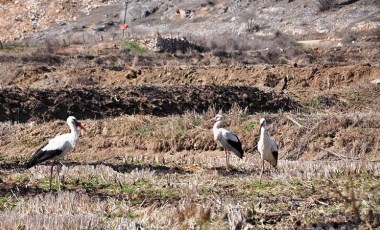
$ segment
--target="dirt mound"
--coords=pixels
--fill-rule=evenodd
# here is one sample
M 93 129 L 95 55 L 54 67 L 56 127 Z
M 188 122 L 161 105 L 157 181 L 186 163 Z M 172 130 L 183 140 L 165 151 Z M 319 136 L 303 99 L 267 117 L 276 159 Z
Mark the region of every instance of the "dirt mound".
M 223 86 L 165 86 L 161 87 L 155 86 L 130 86 L 123 88 L 119 87 L 113 88 L 86 88 L 47 90 L 23 90 L 16 88 L 8 88 L 0 91 L 0 121 L 5 121 L 9 120 L 23 122 L 30 120 L 46 121 L 56 119 L 64 119 L 70 115 L 74 115 L 81 119 L 95 119 L 126 114 L 150 114 L 158 116 L 164 116 L 174 114 L 182 114 L 187 111 L 192 110 L 199 112 L 207 110 L 210 106 L 214 106 L 218 109 L 229 110 L 233 105 L 237 105 L 242 108 L 247 108 L 248 112 L 289 110 L 298 107 L 297 103 L 286 97 L 272 93 L 267 93 L 253 87 Z

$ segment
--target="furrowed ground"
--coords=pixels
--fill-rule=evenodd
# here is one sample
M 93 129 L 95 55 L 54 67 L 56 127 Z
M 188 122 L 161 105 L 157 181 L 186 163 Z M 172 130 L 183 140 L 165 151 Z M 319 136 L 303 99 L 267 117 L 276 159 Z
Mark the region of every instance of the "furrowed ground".
M 45 109 L 43 114 L 35 112 L 27 123 L 7 121 L 1 123 L 1 209 L 1 228 L 36 228 L 43 226 L 48 229 L 58 226 L 65 228 L 115 229 L 166 228 L 182 229 L 277 228 L 336 228 L 344 226 L 348 228 L 379 226 L 380 199 L 375 195 L 380 192 L 379 157 L 379 89 L 377 85 L 349 83 L 345 88 L 333 88 L 323 92 L 311 87 L 310 95 L 294 97 L 298 90 L 281 93 L 261 87 L 253 96 L 273 95 L 274 101 L 286 100 L 284 104 L 273 111 L 269 106 L 258 109 L 254 106 L 239 107 L 239 103 L 226 102 L 224 110 L 228 117 L 225 126 L 238 134 L 246 151 L 246 158 L 241 161 L 232 156 L 233 171 L 226 171 L 224 167 L 225 160 L 223 153 L 212 139 L 210 118 L 220 111 L 218 105 L 207 101 L 208 96 L 198 96 L 188 100 L 190 104 L 211 105 L 204 112 L 193 110 L 153 115 L 119 113 L 105 106 L 128 101 L 126 94 L 118 94 L 119 102 L 105 96 L 107 102 L 91 99 L 94 95 L 85 90 L 66 90 L 92 95 L 86 103 L 86 97 L 67 99 L 69 107 L 82 102 L 83 113 L 77 113 L 89 131 L 83 133 L 76 149 L 67 156 L 61 171 L 62 191 L 48 191 L 50 164 L 44 164 L 28 170 L 23 168 L 23 164 L 40 145 L 56 134 L 68 132 L 64 120 L 54 120 L 55 110 Z M 259 156 L 256 149 L 259 133 L 258 120 L 264 116 L 268 119 L 270 133 L 281 147 L 278 171 L 271 169 L 259 184 Z M 63 102 L 67 98 L 57 91 L 36 90 L 28 91 L 14 89 L 6 93 L 27 99 L 17 107 L 19 116 L 26 110 L 35 111 L 50 99 L 37 94 L 56 95 Z M 171 99 L 154 97 L 158 102 L 141 99 L 146 108 L 155 108 L 159 111 L 169 111 L 162 108 Z M 133 97 L 137 99 L 145 94 L 137 90 Z M 92 101 L 94 110 L 84 109 Z M 91 89 L 98 94 L 106 91 Z M 9 102 L 12 96 L 2 98 Z M 186 98 L 187 92 L 178 96 Z M 255 98 L 252 105 L 259 105 Z M 173 99 L 172 105 L 180 105 Z M 174 90 L 167 87 L 167 92 Z
M 115 1 L 94 1 L 83 9 L 82 3 L 52 1 L 42 13 L 44 1 L 34 1 L 28 7 L 27 20 L 13 14 L 24 12 L 23 1 L 0 1 L 0 11 L 8 20 L 0 30 L 4 35 L 0 50 L 0 229 L 374 229 L 380 227 L 380 79 L 379 13 L 377 1 L 337 1 L 332 5 L 325 1 L 260 1 L 212 1 L 176 2 L 175 20 L 170 14 L 175 9 L 163 1 L 130 1 L 128 16 L 133 22 L 126 38 L 122 39 L 116 19 L 111 23 L 109 18 L 123 14 L 124 5 Z M 41 145 L 56 135 L 68 132 L 65 119 L 72 114 L 85 125 L 76 148 L 65 157 L 60 173 L 61 187 L 59 192 L 56 176 L 53 181 L 53 191 L 49 191 L 50 163 L 44 163 L 27 170 L 23 165 Z M 226 115 L 225 127 L 238 135 L 246 152 L 243 161 L 231 155 L 232 170 L 226 171 L 224 151 L 213 140 L 211 118 L 220 112 Z M 146 39 L 159 30 L 172 38 L 174 32 L 184 34 L 193 29 L 204 38 L 194 36 L 185 41 L 195 41 L 195 48 L 182 52 L 152 52 L 146 44 Z M 259 119 L 267 118 L 269 135 L 280 145 L 278 169 L 267 169 L 260 183 L 260 157 L 256 147 L 259 137 Z M 10 27 L 12 20 L 17 21 L 23 30 Z M 243 32 L 236 25 L 247 25 Z M 7 42 L 11 37 L 21 42 Z M 57 18 L 52 25 L 51 14 Z M 144 16 L 136 16 L 140 9 Z M 257 10 L 251 15 L 248 10 Z

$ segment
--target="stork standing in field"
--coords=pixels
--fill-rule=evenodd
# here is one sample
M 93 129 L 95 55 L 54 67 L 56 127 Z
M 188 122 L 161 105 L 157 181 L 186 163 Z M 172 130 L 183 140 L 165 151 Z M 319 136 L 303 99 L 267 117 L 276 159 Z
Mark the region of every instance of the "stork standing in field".
M 30 168 L 42 162 L 50 160 L 55 160 L 51 167 L 50 176 L 50 191 L 52 188 L 52 178 L 53 168 L 54 164 L 59 164 L 59 160 L 62 158 L 70 151 L 74 148 L 80 135 L 79 127 L 86 130 L 82 125 L 75 117 L 71 116 L 67 118 L 67 124 L 69 125 L 71 132 L 65 134 L 59 135 L 52 139 L 47 143 L 40 147 L 26 164 L 26 168 Z M 58 183 L 58 189 L 60 190 L 59 172 L 59 168 L 57 165 Z
M 271 139 L 268 134 L 266 130 L 265 131 L 266 122 L 265 118 L 261 118 L 260 121 L 260 138 L 258 144 L 258 150 L 261 156 L 262 164 L 262 168 L 260 176 L 260 182 L 261 180 L 264 169 L 264 160 L 268 161 L 273 167 L 277 167 L 278 155 L 278 148 L 274 140 Z
M 217 114 L 213 119 L 215 122 L 213 129 L 214 140 L 219 142 L 224 149 L 226 158 L 226 169 L 230 168 L 229 167 L 229 158 L 230 152 L 228 151 L 231 151 L 241 159 L 243 158 L 244 152 L 242 148 L 242 145 L 238 137 L 232 132 L 226 129 L 220 127 L 224 119 L 223 115 Z

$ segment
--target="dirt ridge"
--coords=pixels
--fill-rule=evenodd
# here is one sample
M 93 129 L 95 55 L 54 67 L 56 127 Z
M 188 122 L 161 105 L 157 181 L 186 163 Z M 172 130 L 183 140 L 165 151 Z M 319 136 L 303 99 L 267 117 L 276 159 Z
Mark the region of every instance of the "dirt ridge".
M 75 115 L 79 119 L 97 119 L 118 116 L 124 114 L 149 114 L 159 116 L 164 116 L 176 114 L 182 114 L 188 111 L 203 112 L 213 106 L 224 111 L 230 110 L 232 106 L 236 105 L 242 108 L 247 108 L 248 112 L 268 111 L 273 112 L 281 110 L 286 111 L 297 108 L 297 103 L 288 97 L 270 92 L 264 92 L 254 87 L 242 86 L 221 86 L 210 85 L 206 86 L 131 86 L 111 88 L 67 88 L 55 90 L 40 90 L 36 89 L 26 90 L 22 90 L 18 88 L 7 88 L 0 91 L 0 121 L 9 121 L 26 122 L 31 120 L 46 121 L 57 119 L 65 119 L 70 115 Z

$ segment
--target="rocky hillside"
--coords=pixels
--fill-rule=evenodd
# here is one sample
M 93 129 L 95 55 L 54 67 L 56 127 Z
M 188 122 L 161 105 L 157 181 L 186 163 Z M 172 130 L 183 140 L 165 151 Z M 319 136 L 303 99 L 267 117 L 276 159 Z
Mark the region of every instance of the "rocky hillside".
M 261 37 L 270 36 L 276 31 L 294 36 L 297 40 L 314 39 L 342 39 L 352 41 L 357 40 L 372 41 L 379 30 L 380 20 L 379 0 L 335 0 L 333 4 L 324 5 L 326 1 L 310 0 L 301 1 L 297 0 L 246 0 L 242 1 L 230 0 L 223 0 L 219 1 L 207 0 L 186 1 L 182 0 L 165 1 L 161 0 L 129 0 L 126 17 L 129 25 L 127 31 L 128 35 L 147 36 L 156 33 L 199 37 L 208 39 L 213 38 L 224 39 L 238 35 L 250 41 Z M 0 32 L 0 39 L 3 43 L 16 41 L 39 42 L 49 39 L 56 39 L 60 42 L 83 43 L 90 43 L 102 40 L 111 40 L 123 36 L 119 26 L 123 22 L 125 7 L 124 1 L 116 0 L 91 0 L 79 1 L 57 0 L 0 0 L 1 23 Z

